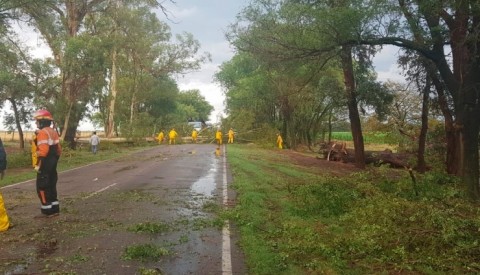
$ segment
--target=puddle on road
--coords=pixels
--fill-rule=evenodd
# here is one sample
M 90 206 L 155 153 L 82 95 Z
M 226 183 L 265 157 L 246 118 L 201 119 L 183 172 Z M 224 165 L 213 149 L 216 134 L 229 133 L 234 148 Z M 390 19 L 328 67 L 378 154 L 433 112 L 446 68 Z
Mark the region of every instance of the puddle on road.
M 191 189 L 192 193 L 202 195 L 208 198 L 213 196 L 213 192 L 215 191 L 216 187 L 215 176 L 217 175 L 218 169 L 218 160 L 215 159 L 210 165 L 209 171 L 208 171 L 207 175 L 201 178 L 192 184 Z
M 190 186 L 189 194 L 185 194 L 188 198 L 188 200 L 183 200 L 184 207 L 176 211 L 181 215 L 187 217 L 203 216 L 204 214 L 202 208 L 205 203 L 212 200 L 213 197 L 216 196 L 216 183 L 215 178 L 218 172 L 218 160 L 214 159 L 210 164 L 207 174 L 200 178 L 196 181 Z

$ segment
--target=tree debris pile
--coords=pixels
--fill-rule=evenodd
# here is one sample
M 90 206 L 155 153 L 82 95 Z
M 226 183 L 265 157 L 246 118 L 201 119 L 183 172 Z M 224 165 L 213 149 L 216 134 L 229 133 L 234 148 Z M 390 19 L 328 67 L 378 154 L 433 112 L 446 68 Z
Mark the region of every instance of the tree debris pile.
M 391 168 L 410 168 L 409 160 L 411 160 L 414 155 L 407 153 L 393 153 L 390 149 L 386 149 L 383 151 L 365 151 L 366 160 L 366 164 L 372 164 L 378 166 L 386 164 L 390 165 Z M 319 149 L 320 159 L 324 159 L 328 161 L 340 161 L 344 163 L 355 163 L 355 153 L 353 149 L 348 149 L 345 142 L 335 142 L 333 141 L 329 143 L 325 143 L 321 144 Z

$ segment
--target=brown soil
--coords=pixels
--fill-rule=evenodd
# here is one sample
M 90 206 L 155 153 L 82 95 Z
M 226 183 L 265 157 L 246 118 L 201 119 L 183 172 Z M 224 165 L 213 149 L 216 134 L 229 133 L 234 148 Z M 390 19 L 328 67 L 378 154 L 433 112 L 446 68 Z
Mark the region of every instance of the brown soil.
M 336 176 L 347 175 L 352 173 L 361 171 L 362 170 L 357 168 L 351 163 L 344 163 L 332 161 L 328 161 L 324 159 L 318 158 L 320 155 L 304 149 L 300 149 L 299 151 L 287 150 L 282 150 L 281 153 L 286 156 L 290 159 L 293 160 L 295 164 L 308 168 L 313 168 L 316 173 L 323 174 L 328 173 Z

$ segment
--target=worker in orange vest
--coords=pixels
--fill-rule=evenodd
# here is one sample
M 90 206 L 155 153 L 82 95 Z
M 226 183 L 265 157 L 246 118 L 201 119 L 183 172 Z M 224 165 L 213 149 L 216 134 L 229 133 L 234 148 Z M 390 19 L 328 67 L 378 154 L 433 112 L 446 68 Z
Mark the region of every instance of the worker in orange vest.
M 37 162 L 35 168 L 37 172 L 36 187 L 38 196 L 41 203 L 41 216 L 35 216 L 39 218 L 56 216 L 59 214 L 60 210 L 59 202 L 57 196 L 57 188 L 56 188 L 58 179 L 57 166 L 62 150 L 58 133 L 51 127 L 53 122 L 53 117 L 49 111 L 43 109 L 37 111 L 34 116 L 38 130 L 36 137 L 36 143 L 37 149 L 36 153 L 37 157 Z

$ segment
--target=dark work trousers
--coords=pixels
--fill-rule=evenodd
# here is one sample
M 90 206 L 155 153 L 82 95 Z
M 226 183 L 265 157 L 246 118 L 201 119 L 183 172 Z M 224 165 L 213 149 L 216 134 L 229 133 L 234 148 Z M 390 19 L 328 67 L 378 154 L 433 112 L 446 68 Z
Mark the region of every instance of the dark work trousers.
M 40 165 L 39 173 L 37 174 L 36 185 L 37 193 L 39 197 L 41 204 L 41 213 L 47 215 L 59 213 L 60 209 L 59 204 L 57 197 L 57 188 L 56 188 L 58 177 L 57 170 L 58 156 L 56 156 L 56 151 L 51 145 L 50 150 L 48 157 L 42 158 Z

